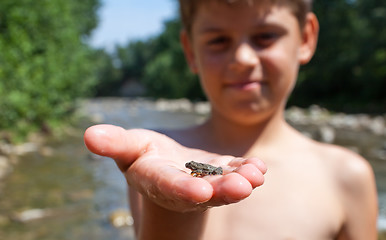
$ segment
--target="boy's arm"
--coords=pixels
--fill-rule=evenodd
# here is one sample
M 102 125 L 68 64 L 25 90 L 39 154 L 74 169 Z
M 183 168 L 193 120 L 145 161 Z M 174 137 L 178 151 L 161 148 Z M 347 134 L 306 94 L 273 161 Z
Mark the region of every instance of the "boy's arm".
M 249 196 L 254 188 L 263 184 L 264 179 L 263 175 L 266 171 L 265 164 L 255 158 L 246 159 L 236 158 L 229 156 L 221 156 L 200 150 L 187 148 L 164 135 L 148 130 L 139 129 L 127 130 L 111 125 L 97 125 L 86 130 L 84 137 L 85 143 L 89 150 L 96 154 L 113 158 L 119 168 L 123 173 L 130 187 L 142 195 L 142 212 L 138 215 L 141 220 L 141 228 L 153 221 L 157 221 L 158 226 L 166 226 L 162 230 L 167 231 L 170 224 L 169 220 L 179 224 L 183 228 L 187 222 L 190 226 L 194 226 L 193 222 L 202 222 L 204 216 L 203 212 L 208 208 L 237 202 Z M 226 174 L 219 176 L 213 176 L 201 178 L 192 177 L 184 166 L 185 162 L 192 160 L 199 162 L 209 162 L 215 165 L 222 165 Z M 173 235 L 178 236 L 175 231 L 167 233 Z M 180 229 L 186 232 L 190 229 Z M 189 231 L 195 231 L 193 227 Z
M 373 172 L 371 167 L 367 161 L 359 156 L 349 153 L 349 157 L 350 161 L 345 162 L 340 175 L 340 180 L 342 189 L 345 212 L 345 222 L 338 240 L 360 240 L 364 239 L 373 240 L 377 240 L 377 220 L 378 206 L 377 201 L 376 186 Z
M 184 213 L 172 211 L 159 206 L 153 202 L 145 198 L 133 189 L 130 189 L 130 200 L 134 196 L 141 201 L 130 202 L 130 207 L 133 213 L 135 232 L 138 240 L 150 240 L 154 239 L 159 240 L 178 240 L 182 239 L 187 240 L 193 239 L 191 240 L 201 239 L 203 233 L 205 229 L 205 222 L 207 211 L 200 211 L 186 212 Z

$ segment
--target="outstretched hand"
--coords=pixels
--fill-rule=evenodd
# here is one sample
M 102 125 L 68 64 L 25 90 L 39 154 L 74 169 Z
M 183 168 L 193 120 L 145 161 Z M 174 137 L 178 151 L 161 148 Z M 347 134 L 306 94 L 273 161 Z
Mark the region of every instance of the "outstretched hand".
M 181 212 L 204 210 L 210 207 L 224 205 L 237 202 L 249 196 L 253 189 L 263 184 L 264 180 L 263 174 L 267 171 L 263 161 L 256 158 L 237 158 L 230 156 L 223 156 L 200 150 L 188 148 L 181 145 L 165 135 L 149 130 L 140 129 L 124 130 L 123 128 L 111 125 L 96 125 L 87 129 L 84 135 L 85 144 L 90 151 L 99 155 L 113 158 L 130 186 L 158 205 L 170 210 Z M 225 175 L 217 176 L 208 176 L 201 178 L 191 176 L 189 169 L 185 168 L 185 163 L 192 160 L 223 167 Z

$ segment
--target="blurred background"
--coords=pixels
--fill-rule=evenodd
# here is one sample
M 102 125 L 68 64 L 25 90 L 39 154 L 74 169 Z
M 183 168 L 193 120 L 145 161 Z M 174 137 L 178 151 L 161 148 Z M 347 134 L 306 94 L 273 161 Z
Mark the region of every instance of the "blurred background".
M 84 147 L 82 136 L 85 128 L 95 123 L 110 123 L 125 127 L 160 128 L 184 127 L 203 121 L 210 110 L 196 77 L 189 72 L 179 42 L 180 23 L 176 0 L 150 0 L 146 1 L 126 0 L 0 0 L 0 239 L 133 239 L 132 220 L 128 209 L 125 182 L 111 160 L 89 154 Z M 315 0 L 314 9 L 319 18 L 321 28 L 317 52 L 312 61 L 301 69 L 297 85 L 289 101 L 286 116 L 288 121 L 305 134 L 318 140 L 348 147 L 366 157 L 373 167 L 376 175 L 380 206 L 379 229 L 381 233 L 386 230 L 386 3 L 378 0 Z M 379 239 L 386 239 L 382 234 Z

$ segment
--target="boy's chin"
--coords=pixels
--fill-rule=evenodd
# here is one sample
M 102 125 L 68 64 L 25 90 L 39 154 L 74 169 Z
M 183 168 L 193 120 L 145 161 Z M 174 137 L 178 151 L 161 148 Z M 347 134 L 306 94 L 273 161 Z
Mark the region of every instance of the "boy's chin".
M 229 119 L 236 123 L 244 125 L 255 125 L 265 121 L 273 115 L 275 114 L 277 107 L 272 106 L 264 102 L 252 102 L 248 103 L 242 103 L 235 105 L 231 107 L 227 107 L 227 110 L 223 111 L 223 116 Z

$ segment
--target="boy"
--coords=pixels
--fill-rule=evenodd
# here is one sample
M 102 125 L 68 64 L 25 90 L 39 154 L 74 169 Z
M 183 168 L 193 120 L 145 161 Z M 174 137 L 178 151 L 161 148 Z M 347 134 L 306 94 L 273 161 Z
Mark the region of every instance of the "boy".
M 194 0 L 180 0 L 182 16 L 185 28 L 181 35 L 181 40 L 189 66 L 197 74 L 212 106 L 211 115 L 205 123 L 189 129 L 162 131 L 165 135 L 151 131 L 138 129 L 126 131 L 117 127 L 105 125 L 91 127 L 85 134 L 85 143 L 92 152 L 114 158 L 120 170 L 124 173 L 130 187 L 130 201 L 138 239 L 217 239 L 221 240 L 250 239 L 302 239 L 306 240 L 329 239 L 348 239 L 375 240 L 377 233 L 376 225 L 377 213 L 376 190 L 373 174 L 368 163 L 358 155 L 336 146 L 318 143 L 301 135 L 286 123 L 283 116 L 286 101 L 296 81 L 299 66 L 310 61 L 316 47 L 318 31 L 318 23 L 307 0 L 258 1 Z M 223 167 L 225 173 L 220 176 L 193 177 L 183 164 L 192 160 Z

